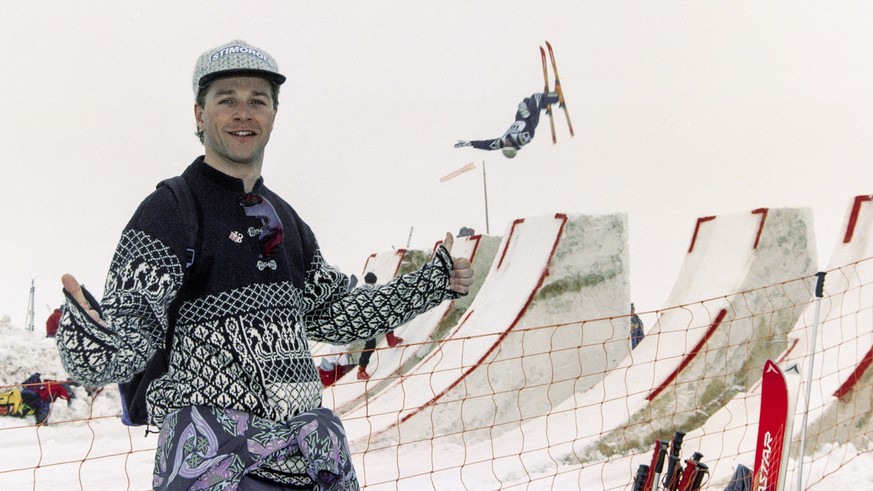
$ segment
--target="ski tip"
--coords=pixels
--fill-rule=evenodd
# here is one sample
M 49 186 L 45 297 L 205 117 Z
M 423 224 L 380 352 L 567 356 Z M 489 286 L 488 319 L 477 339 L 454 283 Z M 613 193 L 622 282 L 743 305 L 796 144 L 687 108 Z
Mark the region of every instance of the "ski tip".
M 549 41 L 547 40 L 546 39 L 545 43 L 547 47 L 551 50 L 551 45 Z
M 768 359 L 765 364 L 764 367 L 764 373 L 770 372 L 772 371 L 781 372 L 781 370 L 776 363 L 772 360 Z

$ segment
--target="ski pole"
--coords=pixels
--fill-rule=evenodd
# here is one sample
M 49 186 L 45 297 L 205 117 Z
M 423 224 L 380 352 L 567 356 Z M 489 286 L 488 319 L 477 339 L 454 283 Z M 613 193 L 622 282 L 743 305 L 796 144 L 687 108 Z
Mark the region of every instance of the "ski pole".
M 646 478 L 643 484 L 642 491 L 650 491 L 657 490 L 658 486 L 658 480 L 663 467 L 664 456 L 666 452 L 669 442 L 665 440 L 656 440 L 653 451 L 651 461 Z
M 700 486 L 704 473 L 708 471 L 708 467 L 700 462 L 700 461 L 703 456 L 700 452 L 694 452 L 691 458 L 687 459 L 685 469 L 677 486 L 677 491 L 696 491 Z
M 707 465 L 699 462 L 697 464 L 697 473 L 695 474 L 695 478 L 691 485 L 691 491 L 697 491 L 701 489 L 703 485 L 703 480 L 709 473 L 709 469 Z
M 644 485 L 648 475 L 649 470 L 649 466 L 644 464 L 640 464 L 637 471 L 634 481 L 632 491 L 643 491 Z
M 682 471 L 680 452 L 685 433 L 681 431 L 675 431 L 671 444 L 670 453 L 667 469 L 663 483 L 665 490 L 675 491 L 677 487 Z
M 659 449 L 656 463 L 653 470 L 654 474 L 653 484 L 653 488 L 655 491 L 659 487 L 659 483 L 664 464 L 669 442 L 662 439 L 659 443 Z
M 805 396 L 805 405 L 803 417 L 802 431 L 797 468 L 797 490 L 802 491 L 803 487 L 803 463 L 807 433 L 807 426 L 809 407 L 811 395 L 811 378 L 814 365 L 814 361 L 821 304 L 821 300 L 823 296 L 823 289 L 826 272 L 816 272 L 817 279 L 815 291 L 816 303 L 814 316 L 814 320 L 807 373 Z

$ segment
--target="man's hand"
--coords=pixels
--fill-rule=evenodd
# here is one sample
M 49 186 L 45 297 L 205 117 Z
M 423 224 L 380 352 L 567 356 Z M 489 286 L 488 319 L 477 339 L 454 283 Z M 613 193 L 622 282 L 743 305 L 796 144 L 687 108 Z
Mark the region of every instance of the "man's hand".
M 453 265 L 450 277 L 450 289 L 456 292 L 463 294 L 468 293 L 473 281 L 474 272 L 470 260 L 465 258 L 453 258 Z M 451 233 L 447 233 L 443 245 L 451 256 L 454 238 Z
M 470 146 L 472 145 L 470 141 L 462 140 L 458 140 L 456 144 L 453 146 L 456 148 L 460 148 Z
M 64 274 L 61 279 L 64 290 L 70 294 L 78 305 L 97 323 L 105 327 L 106 325 L 96 310 L 91 306 L 89 301 L 86 298 L 77 280 L 71 274 Z

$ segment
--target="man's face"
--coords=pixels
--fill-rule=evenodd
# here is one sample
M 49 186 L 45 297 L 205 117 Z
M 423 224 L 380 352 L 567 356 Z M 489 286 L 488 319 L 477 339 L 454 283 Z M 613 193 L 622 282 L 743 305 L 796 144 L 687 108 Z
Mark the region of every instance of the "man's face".
M 229 77 L 216 80 L 210 84 L 204 99 L 204 107 L 195 104 L 195 116 L 199 128 L 203 133 L 206 161 L 215 166 L 252 165 L 262 165 L 265 147 L 269 140 L 272 131 L 276 113 L 270 82 L 265 79 L 257 77 Z

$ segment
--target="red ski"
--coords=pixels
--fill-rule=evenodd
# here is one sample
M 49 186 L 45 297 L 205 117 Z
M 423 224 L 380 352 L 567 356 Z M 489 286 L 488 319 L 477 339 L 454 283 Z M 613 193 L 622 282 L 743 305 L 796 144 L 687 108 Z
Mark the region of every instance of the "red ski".
M 563 109 L 566 119 L 571 137 L 574 136 L 574 132 L 565 100 L 559 77 L 556 63 L 553 49 L 550 43 L 547 40 L 545 43 L 548 50 L 553 70 L 555 82 L 555 91 L 558 95 L 559 99 L 559 107 Z
M 784 488 L 787 459 L 792 433 L 793 423 L 800 380 L 799 371 L 796 364 L 782 371 L 772 360 L 768 360 L 763 369 L 761 406 L 756 453 L 754 462 L 753 489 L 764 491 L 780 491 Z
M 540 46 L 540 51 L 541 55 L 542 65 L 544 80 L 544 94 L 548 94 L 550 92 L 546 57 L 545 50 Z M 557 143 L 556 136 L 553 113 L 552 111 L 551 104 L 546 106 L 546 112 L 549 118 L 550 125 L 552 138 L 553 143 Z

